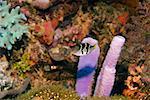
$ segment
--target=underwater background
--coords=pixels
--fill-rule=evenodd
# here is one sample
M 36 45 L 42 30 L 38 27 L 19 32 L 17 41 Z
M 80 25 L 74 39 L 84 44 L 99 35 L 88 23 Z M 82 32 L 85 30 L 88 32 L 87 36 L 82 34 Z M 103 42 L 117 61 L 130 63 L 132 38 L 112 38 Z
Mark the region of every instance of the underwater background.
M 150 100 L 150 0 L 0 0 L 0 100 Z

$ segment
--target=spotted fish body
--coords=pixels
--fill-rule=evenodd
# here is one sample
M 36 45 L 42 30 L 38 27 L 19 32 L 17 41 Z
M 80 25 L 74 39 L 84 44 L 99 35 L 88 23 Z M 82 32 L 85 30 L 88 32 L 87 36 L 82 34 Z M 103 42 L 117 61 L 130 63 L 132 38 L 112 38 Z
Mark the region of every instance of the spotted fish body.
M 83 56 L 87 55 L 93 50 L 96 48 L 96 45 L 93 45 L 93 46 L 88 43 L 82 43 L 81 45 L 80 43 L 80 47 L 79 52 L 78 50 L 75 54 L 74 52 L 74 55 L 79 56 Z

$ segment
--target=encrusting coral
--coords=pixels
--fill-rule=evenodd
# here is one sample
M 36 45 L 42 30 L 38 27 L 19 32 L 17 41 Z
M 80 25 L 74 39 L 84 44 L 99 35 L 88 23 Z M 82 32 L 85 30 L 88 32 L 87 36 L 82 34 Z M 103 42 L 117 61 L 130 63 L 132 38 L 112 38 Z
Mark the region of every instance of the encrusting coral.
M 146 73 L 144 66 L 145 68 L 144 64 L 140 65 L 142 66 L 134 64 L 130 64 L 128 69 L 129 73 L 130 74 L 125 82 L 127 87 L 127 89 L 126 87 L 123 91 L 123 95 L 129 97 L 133 99 L 141 99 L 145 100 L 148 99 L 149 94 L 150 90 L 150 84 L 149 84 L 150 82 L 148 76 L 146 79 L 143 75 L 143 74 L 147 74 L 148 73 L 148 69 Z
M 60 85 L 54 85 L 46 84 L 48 85 L 44 84 L 46 85 L 37 88 L 37 87 L 32 89 L 28 92 L 25 94 L 20 95 L 22 96 L 18 96 L 17 100 L 79 100 L 79 96 L 77 96 L 77 94 L 72 90 L 67 89 Z
M 128 12 L 125 11 L 124 8 L 117 10 L 119 9 L 115 9 L 115 8 L 104 3 L 100 2 L 101 3 L 97 3 L 93 8 L 91 11 L 93 15 L 92 30 L 95 34 L 100 35 L 98 36 L 109 34 L 110 36 L 120 34 L 118 33 L 123 33 L 121 34 L 125 33 L 125 31 L 124 27 L 126 23 L 128 16 Z
M 50 84 L 44 84 L 46 85 L 41 85 L 43 86 L 33 88 L 26 93 L 21 95 L 16 98 L 16 100 L 83 100 L 81 99 L 86 100 L 119 100 L 119 99 L 123 100 L 127 100 L 127 98 L 122 96 L 118 96 L 104 97 L 105 96 L 100 97 L 94 96 L 90 97 L 90 96 L 84 98 L 80 98 L 76 93 L 76 92 L 70 89 L 67 89 L 62 86 L 63 85 L 54 84 L 56 85 Z
M 7 96 L 11 96 L 15 95 L 20 94 L 25 91 L 30 81 L 29 77 L 28 79 L 27 77 L 24 81 L 24 82 L 21 87 L 8 90 L 3 90 L 5 91 L 0 92 L 0 99 L 2 99 Z
M 7 69 L 9 65 L 8 66 L 8 62 L 5 56 L 1 57 L 0 58 L 0 92 L 4 90 L 7 90 L 11 88 L 13 84 L 13 80 L 10 76 L 10 74 L 9 76 L 6 70 Z
M 145 52 L 148 51 L 149 51 L 148 48 L 150 44 L 149 40 L 150 40 L 149 38 L 150 34 L 150 27 L 149 29 L 150 23 L 150 3 L 142 3 L 142 5 L 141 3 L 137 9 L 136 7 L 136 12 L 135 10 L 136 15 L 130 16 L 130 23 L 127 23 L 126 27 L 127 29 L 127 34 L 125 36 L 127 39 L 127 41 L 125 45 L 126 45 L 126 49 L 123 50 L 121 56 L 122 61 L 124 61 L 130 63 L 136 63 L 136 65 L 139 61 L 144 60 L 147 62 L 149 61 L 149 52 Z
M 62 40 L 61 41 L 61 43 L 71 47 L 77 45 L 77 42 L 81 42 L 83 38 L 85 38 L 88 33 L 89 33 L 90 25 L 92 22 L 92 17 L 91 13 L 85 13 L 81 10 L 83 9 L 79 9 L 79 11 L 78 11 L 76 16 L 74 17 L 72 21 L 72 25 L 69 25 L 65 28 L 67 29 L 62 30 L 59 28 L 57 28 L 55 32 L 54 41 Z

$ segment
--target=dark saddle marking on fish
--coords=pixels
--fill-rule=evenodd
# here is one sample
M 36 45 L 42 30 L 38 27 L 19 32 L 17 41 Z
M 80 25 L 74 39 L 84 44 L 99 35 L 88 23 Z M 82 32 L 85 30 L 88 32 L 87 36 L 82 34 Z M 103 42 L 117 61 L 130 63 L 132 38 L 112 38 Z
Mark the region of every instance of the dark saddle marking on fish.
M 87 51 L 85 51 L 87 55 L 89 53 L 87 52 L 91 51 L 89 50 L 95 46 L 92 46 L 88 43 L 81 43 L 80 45 L 80 49 L 83 55 L 85 49 Z

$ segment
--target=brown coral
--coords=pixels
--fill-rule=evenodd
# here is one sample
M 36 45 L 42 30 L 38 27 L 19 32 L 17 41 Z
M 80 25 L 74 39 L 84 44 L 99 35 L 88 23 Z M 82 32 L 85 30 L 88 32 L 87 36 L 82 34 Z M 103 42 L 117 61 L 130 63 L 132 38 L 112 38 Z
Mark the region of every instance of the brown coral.
M 43 45 L 38 41 L 36 39 L 36 41 L 29 43 L 29 44 L 25 51 L 27 53 L 31 56 L 29 57 L 30 61 L 34 62 L 34 64 L 37 64 L 39 62 L 45 62 L 50 64 L 51 62 L 50 56 L 48 54 L 47 49 L 43 46 L 45 45 Z
M 54 41 L 58 41 L 60 39 L 62 40 L 61 43 L 64 42 L 62 43 L 68 46 L 75 46 L 77 42 L 80 42 L 89 32 L 92 21 L 92 15 L 89 13 L 82 13 L 84 12 L 80 9 L 77 14 L 72 21 L 72 25 L 69 25 L 65 28 L 67 29 L 62 30 L 58 28 L 57 30 L 56 28 L 56 33 L 54 37 Z
M 129 97 L 138 99 L 143 98 L 146 96 L 147 99 L 148 91 L 143 92 L 143 90 L 142 92 L 143 87 L 149 87 L 144 83 L 146 82 L 142 81 L 142 76 L 141 76 L 143 72 L 144 68 L 144 65 L 140 66 L 134 65 L 136 64 L 131 64 L 128 69 L 129 69 L 129 72 L 130 74 L 125 82 L 126 82 L 127 87 L 128 88 L 124 89 L 123 94 L 124 95 Z
M 40 38 L 39 39 L 41 42 L 42 43 L 49 45 L 53 42 L 54 34 L 55 34 L 54 31 L 55 27 L 56 28 L 58 24 L 58 20 L 54 19 L 51 20 L 42 22 L 41 24 L 34 25 L 34 31 L 40 35 L 36 35 Z

